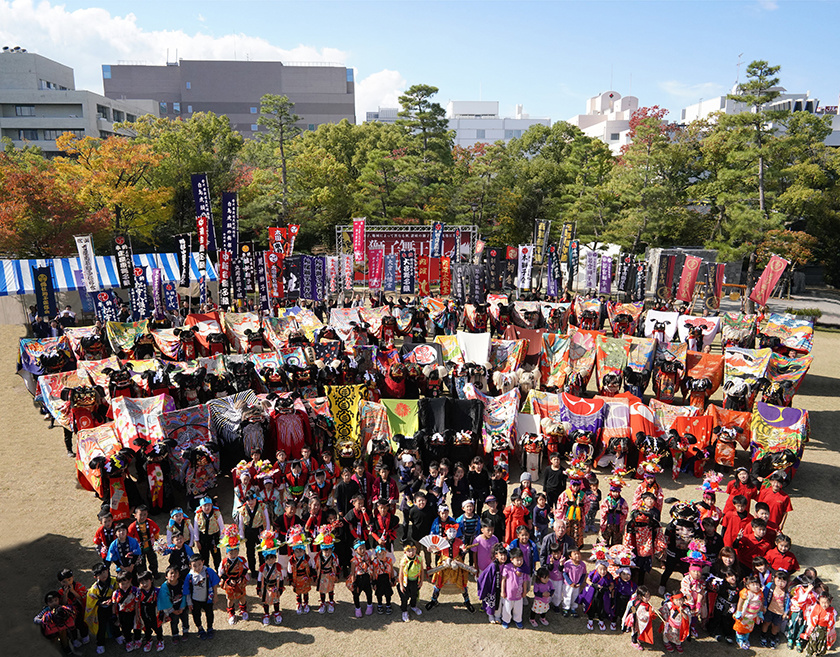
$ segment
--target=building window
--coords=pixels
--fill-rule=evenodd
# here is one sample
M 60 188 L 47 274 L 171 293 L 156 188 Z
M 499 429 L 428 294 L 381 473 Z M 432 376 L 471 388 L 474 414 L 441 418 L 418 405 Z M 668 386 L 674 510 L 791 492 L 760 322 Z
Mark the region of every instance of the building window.
M 347 70 L 346 81 L 349 82 L 353 82 L 354 80 L 354 72 L 352 68 L 348 68 Z
M 124 121 L 125 117 L 125 114 L 121 111 L 114 109 L 113 112 L 113 121 L 116 122 L 120 122 Z
M 162 101 L 160 102 L 159 103 L 159 112 L 161 116 L 167 115 L 168 111 L 167 103 Z
M 316 125 L 314 124 L 308 124 L 308 130 L 311 131 L 315 131 L 316 127 Z
M 20 129 L 19 132 L 19 140 L 38 141 L 38 131 L 30 129 Z
M 610 141 L 618 141 L 620 137 L 620 134 L 618 133 L 611 133 L 610 136 Z
M 102 69 L 103 79 L 111 79 L 111 66 L 109 65 L 102 65 Z
M 103 119 L 110 120 L 110 111 L 108 107 L 101 105 L 96 105 L 97 118 Z
M 173 102 L 173 113 L 177 116 L 181 115 L 180 102 Z
M 15 108 L 15 116 L 35 116 L 35 109 L 34 105 L 16 105 Z
M 191 82 L 187 81 L 185 84 L 186 89 L 191 89 Z
M 257 132 L 259 127 L 257 124 L 251 124 L 250 128 L 252 132 Z
M 128 114 L 126 115 L 127 121 L 131 123 L 136 122 L 137 118 L 136 115 L 130 114 Z
M 188 114 L 192 114 L 193 113 L 193 109 L 192 105 L 188 105 L 187 108 L 187 112 Z
M 258 113 L 258 109 L 259 108 L 251 106 L 253 107 L 250 107 L 250 113 L 252 114 L 256 114 Z
M 477 129 L 476 132 L 476 138 L 479 139 L 484 139 L 486 138 L 485 134 L 485 129 Z
M 54 129 L 43 129 L 43 140 L 54 140 L 58 138 L 63 132 L 62 130 Z

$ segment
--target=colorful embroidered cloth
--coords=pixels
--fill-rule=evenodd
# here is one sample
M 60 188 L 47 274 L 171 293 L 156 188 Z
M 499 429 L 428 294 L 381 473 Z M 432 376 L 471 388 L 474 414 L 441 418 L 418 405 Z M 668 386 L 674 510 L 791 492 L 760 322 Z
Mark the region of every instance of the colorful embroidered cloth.
M 112 349 L 116 353 L 122 351 L 131 352 L 134 348 L 135 341 L 140 335 L 149 333 L 148 324 L 148 320 L 144 319 L 136 322 L 106 322 L 106 333 Z
M 560 388 L 565 384 L 568 367 L 568 360 L 566 356 L 570 343 L 570 338 L 566 335 L 554 333 L 543 333 L 542 338 L 542 350 L 540 358 L 540 367 L 542 382 L 542 386 Z
M 809 355 L 805 355 L 800 357 L 789 357 L 773 352 L 768 366 L 767 375 L 771 382 L 778 383 L 786 381 L 790 382 L 792 386 L 792 391 L 788 398 L 791 399 L 798 390 L 813 361 L 813 357 Z
M 459 346 L 458 339 L 455 335 L 450 336 L 442 335 L 435 336 L 434 343 L 441 345 L 444 363 L 450 363 L 462 364 L 465 362 Z
M 257 395 L 252 389 L 217 399 L 213 399 L 207 402 L 214 433 L 222 443 L 231 444 L 240 444 L 242 440 L 242 421 L 243 413 L 246 409 L 256 407 L 263 410 Z
M 57 354 L 62 354 L 70 364 L 75 360 L 68 338 L 62 336 L 39 339 L 33 339 L 25 338 L 21 339 L 19 344 L 20 352 L 20 362 L 23 369 L 37 376 L 42 375 L 45 371 L 41 365 L 40 358 Z
M 666 403 L 656 399 L 651 399 L 649 403 L 649 407 L 653 414 L 654 418 L 654 422 L 659 435 L 667 435 L 668 431 L 673 428 L 676 418 L 681 417 L 693 417 L 700 414 L 701 409 L 693 406 L 678 406 Z
M 529 392 L 525 402 L 522 408 L 522 412 L 537 414 L 541 418 L 549 417 L 553 414 L 559 412 L 560 404 L 560 399 L 559 394 L 532 389 Z
M 767 318 L 767 322 L 761 332 L 767 337 L 778 337 L 784 346 L 802 352 L 809 353 L 813 346 L 813 338 L 814 330 L 812 320 L 802 319 L 792 314 L 770 314 Z
M 329 406 L 335 425 L 335 446 L 337 455 L 341 452 L 343 447 L 352 447 L 355 458 L 359 458 L 362 454 L 361 445 L 361 435 L 359 429 L 359 409 L 364 393 L 365 385 L 326 386 L 327 397 L 329 401 Z
M 568 324 L 568 318 L 571 313 L 572 305 L 570 302 L 559 303 L 549 302 L 540 302 L 539 305 L 543 317 L 543 321 L 547 323 L 550 317 L 551 311 L 555 309 L 560 309 L 561 313 L 561 327 L 564 331 Z
M 634 441 L 639 433 L 651 436 L 656 436 L 660 435 L 660 431 L 656 423 L 656 419 L 652 410 L 640 400 L 629 393 L 622 393 L 619 397 L 627 397 L 630 407 L 630 419 L 631 433 Z
M 399 433 L 409 437 L 415 434 L 419 428 L 418 411 L 418 400 L 386 399 L 380 400 L 386 411 L 391 433 L 395 434 Z
M 683 367 L 681 372 L 685 372 L 688 350 L 686 343 L 670 342 L 666 342 L 662 343 L 657 341 L 656 348 L 655 361 L 675 361 L 681 363 Z
M 632 438 L 632 434 L 630 424 L 630 403 L 628 399 L 615 397 L 613 398 L 596 397 L 596 399 L 602 399 L 605 405 L 602 435 L 602 439 L 605 444 L 611 439 L 615 437 L 621 437 Z
M 457 336 L 458 346 L 465 363 L 471 362 L 482 365 L 488 362 L 490 357 L 491 337 L 490 333 L 482 333 L 474 334 L 461 331 L 457 331 Z
M 70 409 L 70 402 L 61 399 L 61 393 L 64 388 L 71 388 L 91 385 L 91 381 L 84 368 L 72 371 L 40 376 L 38 382 L 41 398 L 47 410 L 60 426 L 67 429 L 73 429 L 69 413 Z
M 363 453 L 368 453 L 368 445 L 373 438 L 385 438 L 391 443 L 392 451 L 396 451 L 397 445 L 392 442 L 392 431 L 390 423 L 390 414 L 384 404 L 362 400 L 359 411 L 359 427 L 361 438 L 361 445 Z M 413 414 L 416 422 L 416 405 Z
M 522 340 L 492 339 L 491 344 L 490 362 L 494 370 L 505 373 L 513 372 L 520 367 L 526 355 L 526 350 L 527 340 Z
M 138 437 L 153 444 L 166 438 L 161 422 L 163 413 L 174 411 L 176 407 L 173 400 L 169 395 L 163 394 L 154 397 L 142 398 L 119 397 L 111 401 L 111 407 L 114 419 L 114 427 L 122 446 L 136 451 L 140 448 L 134 442 Z
M 514 325 L 510 325 L 506 329 L 503 337 L 508 340 L 527 340 L 527 355 L 531 357 L 539 355 L 542 350 L 542 336 L 545 332 L 545 329 L 528 329 L 519 327 Z
M 743 449 L 748 449 L 751 438 L 751 434 L 752 412 L 724 409 L 715 405 L 709 405 L 705 411 L 712 419 L 713 427 L 731 428 L 738 427 L 742 429 L 742 433 L 736 435 L 736 440 Z
M 702 330 L 703 336 L 703 344 L 707 346 L 712 344 L 720 328 L 720 317 L 697 317 L 686 315 L 681 315 L 678 320 L 678 334 L 680 342 L 685 342 L 688 338 L 690 329 L 694 327 L 698 327 Z
M 788 449 L 800 457 L 809 436 L 809 420 L 808 411 L 787 407 L 783 407 L 757 402 L 753 411 L 751 425 L 752 434 L 751 445 L 753 452 L 753 460 L 758 460 L 769 454 L 778 452 Z
M 401 352 L 403 361 L 417 364 L 422 366 L 431 365 L 443 365 L 442 349 L 439 344 L 431 343 L 432 344 L 424 343 L 419 344 L 411 343 L 402 343 Z
M 83 352 L 81 348 L 81 342 L 82 338 L 91 337 L 98 334 L 98 329 L 94 326 L 88 326 L 84 327 L 66 327 L 62 334 L 68 339 L 71 348 L 76 358 L 80 360 L 83 358 Z
M 213 433 L 209 410 L 206 405 L 198 405 L 182 409 L 164 412 L 161 418 L 161 424 L 167 439 L 173 439 L 176 444 L 170 449 L 170 459 L 173 464 L 172 475 L 183 485 L 186 464 L 182 454 L 188 449 L 210 442 L 213 438 Z
M 628 366 L 634 371 L 640 373 L 648 371 L 652 369 L 654 355 L 656 350 L 656 341 L 654 338 L 632 337 L 625 337 L 630 343 L 628 358 Z
M 769 348 L 754 350 L 731 347 L 725 351 L 725 360 L 724 377 L 726 381 L 736 378 L 753 378 L 757 379 L 766 376 L 772 352 Z
M 733 312 L 726 312 L 721 314 L 721 336 L 724 346 L 731 345 L 746 348 L 753 348 L 756 333 L 758 316 L 754 314 L 745 314 Z
M 359 308 L 358 313 L 362 321 L 370 325 L 370 331 L 374 334 L 378 332 L 381 326 L 383 317 L 392 313 L 391 312 L 390 308 L 386 306 L 382 307 L 374 308 Z
M 577 296 L 574 300 L 574 311 L 579 323 L 581 320 L 584 312 L 588 310 L 593 312 L 597 315 L 599 315 L 601 310 L 601 303 L 600 299 L 584 298 Z
M 566 393 L 561 393 L 559 414 L 562 421 L 568 422 L 572 425 L 572 429 L 592 432 L 596 441 L 600 436 L 604 425 L 605 409 L 605 403 L 603 398 L 585 399 Z
M 117 357 L 113 355 L 105 359 L 93 361 L 89 361 L 83 360 L 78 362 L 79 369 L 85 370 L 93 384 L 102 387 L 107 401 L 110 401 L 109 382 L 109 376 L 103 373 L 103 369 L 110 368 L 116 370 L 120 369 L 121 365 L 120 361 Z
M 709 391 L 709 395 L 714 394 L 722 384 L 724 367 L 724 357 L 721 355 L 706 353 L 693 352 L 689 351 L 686 358 L 686 376 L 690 377 L 696 380 L 707 378 L 711 381 L 712 387 Z
M 617 373 L 621 374 L 628 362 L 630 347 L 630 342 L 623 338 L 608 337 L 601 334 L 596 335 L 596 343 L 597 349 L 596 353 L 597 381 L 600 383 L 605 375 L 609 373 Z
M 689 447 L 690 453 L 696 453 L 696 451 L 706 449 L 709 445 L 713 436 L 712 431 L 715 425 L 712 417 L 708 415 L 697 415 L 693 416 L 677 416 L 674 420 L 672 428 L 676 430 L 679 435 L 683 436 L 688 433 L 694 436 L 697 440 L 697 444 Z
M 582 379 L 582 389 L 585 389 L 593 371 L 596 357 L 596 337 L 600 334 L 596 331 L 581 330 L 570 327 L 570 343 L 569 348 L 566 354 L 569 365 L 570 374 L 574 373 L 579 375 Z
M 630 325 L 629 334 L 634 335 L 638 326 L 638 322 L 644 309 L 644 303 L 640 301 L 631 303 L 607 303 L 607 310 L 611 326 L 613 325 L 615 318 L 619 315 L 625 314 L 630 316 L 632 320 Z
M 509 444 L 509 450 L 514 448 L 513 435 L 515 422 L 519 406 L 520 392 L 518 387 L 500 396 L 492 397 L 476 389 L 472 383 L 467 383 L 464 388 L 465 398 L 478 400 L 484 402 L 484 419 L 482 431 L 483 444 L 485 453 L 490 454 L 493 450 L 493 438 L 506 439 Z
M 361 319 L 357 308 L 342 309 L 334 308 L 330 310 L 330 325 L 334 328 L 341 339 L 346 342 L 350 336 L 352 329 L 351 322 L 360 323 Z
M 180 340 L 174 333 L 174 329 L 153 329 L 151 332 L 158 349 L 164 357 L 174 361 L 178 361 L 180 348 Z
M 516 321 L 518 325 L 533 329 L 539 321 L 541 313 L 539 303 L 531 301 L 514 301 L 511 315 Z
M 259 317 L 256 312 L 238 313 L 234 313 L 226 312 L 222 314 L 222 324 L 226 335 L 231 346 L 231 349 L 239 353 L 246 353 L 248 350 L 248 339 L 245 331 L 248 330 L 255 332 L 259 331 L 260 325 Z
M 98 469 L 91 469 L 89 465 L 91 460 L 100 456 L 109 459 L 123 447 L 118 438 L 115 430 L 114 423 L 106 423 L 99 426 L 79 431 L 77 435 L 76 459 L 77 477 L 81 485 L 87 490 L 91 491 L 100 490 L 100 477 Z
M 488 313 L 496 320 L 499 320 L 500 312 L 499 305 L 508 305 L 508 296 L 501 294 L 487 294 Z
M 212 312 L 203 314 L 197 313 L 191 313 L 187 315 L 184 321 L 184 328 L 189 328 L 194 325 L 198 327 L 197 340 L 205 349 L 209 349 L 208 335 L 213 334 L 221 334 L 223 332 L 218 312 L 214 311 Z
M 295 306 L 290 308 L 280 309 L 280 317 L 293 317 L 297 325 L 298 330 L 301 330 L 310 341 L 314 340 L 315 333 L 326 326 L 318 318 L 313 311 L 307 308 L 302 308 Z

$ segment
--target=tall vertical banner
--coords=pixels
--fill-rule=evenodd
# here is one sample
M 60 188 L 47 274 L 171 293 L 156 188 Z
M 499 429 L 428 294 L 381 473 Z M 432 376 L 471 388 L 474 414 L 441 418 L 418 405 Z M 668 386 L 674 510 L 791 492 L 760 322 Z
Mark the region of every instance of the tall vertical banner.
M 148 296 L 146 273 L 144 267 L 134 267 L 134 277 L 135 285 L 129 292 L 130 305 L 132 312 L 132 320 L 137 321 L 148 318 L 150 314 L 150 306 Z
M 353 218 L 353 240 L 354 262 L 359 263 L 365 263 L 365 218 Z
M 661 299 L 666 301 L 670 300 L 672 296 L 672 292 L 674 268 L 676 257 L 675 255 L 662 255 L 660 257 L 656 283 L 656 296 Z
M 562 280 L 562 274 L 561 265 L 562 255 L 561 257 L 562 250 L 559 245 L 553 245 L 549 247 L 553 252 L 554 256 L 549 267 L 550 276 L 554 278 L 557 289 L 561 288 Z
M 326 263 L 327 295 L 330 296 L 338 293 L 340 284 L 340 279 L 339 270 L 340 272 L 339 256 L 327 256 Z
M 280 286 L 283 284 L 283 258 L 282 254 L 271 251 L 267 251 L 264 258 L 267 293 L 269 298 L 277 298 L 281 296 Z
M 588 251 L 586 258 L 586 274 L 585 287 L 590 290 L 596 289 L 597 285 L 597 270 L 598 256 L 595 251 Z
M 206 261 L 208 250 L 208 218 L 204 215 L 197 217 L 196 222 L 199 246 L 198 257 L 198 265 L 200 273 L 206 273 Z
M 551 220 L 539 219 L 535 222 L 533 243 L 535 248 L 534 259 L 534 264 L 540 265 L 544 264 L 550 230 Z
M 437 258 L 442 256 L 443 237 L 444 225 L 442 222 L 437 221 L 432 224 L 430 243 L 430 257 Z
M 530 289 L 534 249 L 533 245 L 520 245 L 518 249 L 518 263 L 517 286 L 520 290 Z
M 96 292 L 100 290 L 99 282 L 96 269 L 94 249 L 91 235 L 84 236 L 76 236 L 74 237 L 78 251 L 82 274 L 84 278 L 86 290 L 90 292 Z
M 241 256 L 236 256 L 232 258 L 231 267 L 231 292 L 233 300 L 244 300 L 246 297 L 242 260 Z
M 518 258 L 518 247 L 506 246 L 505 270 L 503 278 L 503 289 L 513 290 L 516 286 L 516 277 Z
M 749 298 L 756 302 L 761 307 L 765 306 L 773 291 L 789 263 L 786 259 L 773 255 L 750 293 Z
M 485 241 L 481 239 L 476 239 L 475 244 L 475 252 L 472 261 L 475 265 L 481 262 L 481 258 L 484 251 L 485 245 Z
M 470 266 L 470 295 L 472 303 L 477 305 L 486 303 L 487 296 L 486 266 L 478 264 Z
M 422 255 L 417 258 L 417 278 L 420 296 L 425 297 L 430 296 L 430 274 L 429 257 Z
M 289 255 L 293 253 L 295 244 L 296 238 L 299 232 L 300 225 L 290 224 L 288 229 L 287 251 L 286 255 Z
M 177 312 L 179 307 L 179 299 L 175 283 L 171 282 L 166 282 L 163 286 L 164 300 L 165 308 L 168 310 Z
M 463 271 L 464 269 L 464 265 L 456 264 L 451 265 L 453 280 L 452 291 L 452 295 L 456 302 L 460 304 L 465 303 L 465 288 Z
M 239 237 L 238 195 L 234 192 L 222 192 L 222 208 L 223 212 L 222 223 L 222 250 L 226 251 L 233 257 L 239 250 Z
M 491 247 L 486 251 L 487 255 L 486 259 L 488 268 L 488 287 L 490 291 L 498 292 L 502 290 L 505 262 L 503 258 L 501 257 L 503 253 L 501 248 Z
M 546 296 L 553 297 L 558 295 L 558 281 L 555 270 L 555 264 L 557 261 L 558 257 L 556 245 L 550 245 L 547 250 L 547 279 Z
M 635 277 L 634 270 L 635 272 L 635 256 L 629 254 L 619 257 L 619 266 L 617 272 L 617 289 L 622 292 L 630 292 L 632 288 L 631 284 Z
M 400 294 L 407 294 L 411 295 L 415 294 L 416 266 L 416 259 L 414 251 L 400 251 L 400 273 L 401 279 Z
M 560 253 L 560 261 L 568 261 L 568 252 L 569 242 L 571 238 L 572 227 L 572 223 L 563 223 L 558 249 Z
M 613 261 L 611 257 L 607 255 L 603 255 L 601 258 L 601 267 L 599 293 L 608 295 L 611 294 L 612 278 L 612 269 Z
M 207 278 L 206 274 L 202 274 L 199 279 L 199 303 L 203 305 L 207 303 L 208 299 L 207 292 Z
M 397 258 L 396 254 L 389 254 L 384 256 L 383 287 L 385 291 L 394 292 L 396 291 L 396 280 Z
M 294 264 L 293 258 L 300 260 L 300 298 L 304 299 L 313 300 L 315 297 L 313 282 L 314 282 L 314 264 L 312 256 L 303 255 L 297 256 L 287 256 L 285 260 L 287 264 L 292 265 Z M 291 292 L 287 289 L 287 295 Z
M 719 309 L 722 291 L 724 268 L 724 264 L 708 263 L 707 266 L 704 304 L 706 309 L 713 311 Z
M 87 292 L 85 285 L 83 272 L 79 270 L 74 270 L 73 273 L 80 297 L 82 312 L 89 313 L 94 311 L 94 306 L 93 297 L 95 296 Z
M 95 307 L 96 316 L 103 323 L 110 321 L 116 322 L 119 318 L 119 311 L 115 302 L 114 293 L 110 290 L 102 290 L 93 296 Z
M 343 284 L 346 291 L 352 292 L 354 283 L 354 258 L 353 254 L 342 254 L 343 262 L 342 261 L 343 280 Z
M 286 237 L 287 229 L 278 227 L 268 227 L 269 241 L 269 250 L 279 254 L 285 254 L 285 249 Z
M 58 313 L 53 277 L 50 266 L 44 267 L 32 267 L 33 276 L 33 280 L 35 284 L 36 308 L 37 314 L 48 319 L 54 318 Z
M 255 262 L 253 248 L 253 244 L 240 244 L 240 254 L 239 258 L 241 262 L 243 283 L 245 293 L 250 293 L 255 291 Z
M 716 268 L 714 291 L 714 296 L 718 299 L 722 299 L 723 286 L 725 277 L 725 264 L 721 263 L 712 265 Z
M 327 299 L 326 286 L 326 256 L 315 256 L 314 274 L 315 284 L 314 283 L 315 295 L 315 300 Z
M 686 254 L 676 298 L 687 303 L 691 302 L 694 294 L 695 286 L 701 263 L 703 258 Z
M 267 251 L 256 254 L 254 261 L 255 267 L 255 281 L 259 292 L 260 306 L 261 310 L 266 311 L 270 310 L 270 291 L 268 282 L 267 267 L 267 257 L 270 252 Z
M 461 229 L 456 227 L 455 232 L 455 238 L 454 253 L 455 263 L 460 264 L 461 260 Z
M 446 298 L 452 294 L 452 280 L 451 259 L 448 257 L 442 257 L 440 261 L 440 296 Z
M 179 276 L 178 287 L 187 287 L 190 283 L 190 261 L 191 245 L 192 239 L 191 235 L 178 235 Z
M 162 319 L 164 315 L 164 304 L 162 280 L 162 270 L 158 268 L 154 268 L 152 271 L 152 281 L 151 281 L 154 316 L 157 319 Z
M 115 235 L 115 253 L 116 271 L 120 289 L 131 289 L 134 285 L 134 279 L 133 277 L 134 267 L 132 251 L 128 238 L 124 235 Z
M 647 263 L 643 261 L 636 264 L 635 273 L 635 281 L 633 297 L 633 301 L 644 301 L 647 279 Z
M 568 269 L 569 285 L 571 288 L 572 281 L 576 279 L 578 270 L 579 260 L 579 247 L 580 245 L 578 240 L 570 240 L 568 248 Z
M 368 251 L 368 268 L 369 288 L 377 290 L 382 288 L 384 269 L 384 249 L 372 249 Z
M 225 309 L 232 304 L 231 295 L 231 252 L 226 250 L 219 250 L 218 271 L 219 293 L 218 301 L 220 306 Z
M 216 252 L 216 247 L 215 234 L 212 213 L 210 192 L 208 179 L 205 173 L 191 174 L 191 180 L 193 193 L 195 213 L 196 219 L 199 226 L 199 235 L 201 238 L 201 224 L 204 224 L 204 241 L 199 245 L 204 248 L 205 252 Z

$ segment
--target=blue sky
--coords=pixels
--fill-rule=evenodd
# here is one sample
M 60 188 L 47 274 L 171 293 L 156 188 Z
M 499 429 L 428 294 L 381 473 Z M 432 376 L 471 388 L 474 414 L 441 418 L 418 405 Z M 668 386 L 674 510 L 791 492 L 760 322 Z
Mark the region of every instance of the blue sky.
M 781 84 L 791 91 L 809 91 L 825 105 L 838 105 L 840 78 L 836 64 L 840 2 L 779 0 L 654 2 L 493 2 L 331 1 L 289 2 L 237 0 L 106 2 L 0 0 L 0 45 L 18 45 L 70 65 L 76 70 L 77 87 L 101 91 L 101 64 L 128 61 L 164 64 L 166 55 L 188 59 L 277 59 L 291 61 L 333 61 L 356 69 L 358 121 L 378 105 L 395 106 L 398 93 L 411 84 L 426 83 L 440 87 L 438 101 L 445 106 L 448 100 L 499 100 L 502 115 L 511 115 L 519 102 L 528 114 L 559 120 L 583 112 L 586 99 L 608 89 L 638 96 L 641 105 L 666 106 L 675 119 L 683 106 L 727 92 L 735 81 L 740 53 L 744 64 L 759 58 L 782 66 Z

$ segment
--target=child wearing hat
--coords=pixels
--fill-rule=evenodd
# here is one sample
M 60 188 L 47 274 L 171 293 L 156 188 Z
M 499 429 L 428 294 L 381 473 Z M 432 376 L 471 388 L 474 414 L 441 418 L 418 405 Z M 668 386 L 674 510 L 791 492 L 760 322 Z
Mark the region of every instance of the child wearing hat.
M 115 616 L 112 611 L 111 600 L 116 587 L 116 579 L 111 576 L 108 564 L 100 563 L 93 566 L 94 583 L 88 588 L 86 603 L 85 621 L 91 632 L 96 638 L 96 651 L 98 655 L 105 652 L 105 641 L 109 633 L 113 636 L 117 635 Z
M 624 469 L 616 469 L 609 480 L 609 491 L 607 496 L 600 504 L 600 531 L 603 543 L 609 547 L 622 543 L 626 520 L 629 510 L 627 503 L 621 495 L 622 487 L 626 485 L 623 478 L 626 473 Z
M 404 542 L 402 559 L 400 563 L 398 577 L 398 588 L 401 604 L 402 620 L 407 623 L 409 619 L 409 606 L 418 617 L 423 614 L 418 605 L 419 592 L 423 582 L 425 572 L 422 559 L 418 554 L 417 544 L 413 539 L 409 539 Z
M 292 550 L 288 568 L 289 581 L 296 596 L 296 614 L 305 614 L 310 612 L 309 601 L 309 593 L 311 589 L 314 574 L 312 564 L 307 553 L 307 545 L 308 541 L 302 527 L 296 525 L 287 540 Z
M 364 592 L 367 603 L 366 614 L 370 616 L 373 612 L 371 578 L 371 563 L 364 540 L 356 540 L 353 546 L 354 553 L 351 560 L 350 573 L 346 581 L 347 588 L 351 591 L 355 608 L 355 617 L 362 618 L 361 595 Z
M 589 510 L 586 493 L 583 489 L 583 483 L 587 473 L 587 469 L 584 462 L 579 459 L 575 459 L 566 471 L 568 478 L 568 487 L 558 498 L 554 514 L 556 520 L 564 519 L 567 524 L 567 532 L 575 541 L 579 548 L 584 543 L 584 527 L 586 515 Z
M 211 553 L 214 565 L 218 568 L 221 561 L 221 553 L 218 546 L 221 534 L 226 529 L 220 510 L 214 504 L 212 498 L 205 496 L 199 499 L 199 506 L 196 510 L 193 525 L 193 540 L 202 558 L 203 563 L 209 563 Z
M 683 652 L 683 644 L 688 638 L 690 633 L 691 619 L 690 613 L 684 604 L 684 595 L 680 591 L 668 596 L 660 609 L 660 616 L 663 620 L 662 634 L 666 652 Z
M 191 521 L 189 520 L 181 507 L 176 507 L 170 513 L 170 518 L 167 524 L 166 530 L 167 538 L 167 545 L 173 545 L 173 534 L 177 532 L 183 536 L 185 544 L 192 547 L 193 541 L 193 530 Z
M 225 550 L 225 556 L 222 560 L 218 573 L 222 587 L 227 598 L 228 623 L 232 625 L 236 623 L 235 605 L 237 604 L 243 621 L 249 619 L 246 604 L 246 585 L 249 580 L 248 565 L 245 559 L 239 555 L 240 536 L 235 526 L 229 525 L 225 531 L 219 548 Z
M 276 626 L 282 623 L 279 601 L 284 589 L 284 575 L 282 569 L 278 563 L 278 556 L 277 551 L 280 542 L 276 531 L 266 530 L 261 535 L 260 552 L 263 556 L 263 562 L 260 566 L 258 575 L 259 593 L 264 613 L 262 621 L 263 625 L 269 625 L 270 619 L 270 606 L 273 605 L 273 615 Z
M 334 588 L 339 574 L 340 565 L 334 549 L 336 540 L 333 534 L 333 525 L 325 525 L 319 528 L 319 533 L 314 542 L 320 548 L 316 558 L 315 568 L 316 572 L 316 580 L 315 587 L 320 596 L 320 605 L 318 610 L 319 614 L 335 612 Z

